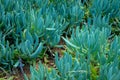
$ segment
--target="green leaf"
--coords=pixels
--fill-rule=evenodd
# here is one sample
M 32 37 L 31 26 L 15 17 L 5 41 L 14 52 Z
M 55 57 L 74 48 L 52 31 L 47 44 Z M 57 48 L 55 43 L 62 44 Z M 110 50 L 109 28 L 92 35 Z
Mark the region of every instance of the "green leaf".
M 18 61 L 13 65 L 16 69 L 19 65 L 19 61 Z
M 38 47 L 35 51 L 35 52 L 30 55 L 30 58 L 34 58 L 38 57 L 38 56 L 41 52 L 43 48 L 43 44 L 41 42 Z
M 71 46 L 75 48 L 79 49 L 81 48 L 73 44 L 69 41 L 63 37 L 62 37 L 64 41 L 70 45 Z

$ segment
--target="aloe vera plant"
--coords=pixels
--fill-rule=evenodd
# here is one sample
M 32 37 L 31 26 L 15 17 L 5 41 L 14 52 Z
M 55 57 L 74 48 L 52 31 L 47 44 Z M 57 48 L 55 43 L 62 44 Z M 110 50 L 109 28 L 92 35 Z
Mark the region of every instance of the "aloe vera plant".
M 86 79 L 94 80 L 98 79 L 99 80 L 119 80 L 120 72 L 120 36 L 119 38 L 120 32 L 120 0 L 61 0 L 27 0 L 0 0 L 0 67 L 12 69 L 13 65 L 15 67 L 20 66 L 20 61 L 16 62 L 18 58 L 25 60 L 29 59 L 30 60 L 34 60 L 39 57 L 39 55 L 43 54 L 43 50 L 47 48 L 53 48 L 60 43 L 61 37 L 66 43 L 65 52 L 61 58 L 56 54 L 54 63 L 55 61 L 56 68 L 53 68 L 49 71 L 46 66 L 40 63 L 38 69 L 31 65 L 31 75 L 30 79 L 32 80 L 70 80 L 88 80 Z
M 89 65 L 87 69 L 88 73 L 87 75 L 89 79 L 106 79 L 110 80 L 114 78 L 119 80 L 118 75 L 119 77 L 119 66 L 120 50 L 119 52 L 120 48 L 119 37 L 116 36 L 114 40 L 111 44 L 109 42 L 108 44 L 108 39 L 109 35 L 105 33 L 109 33 L 110 32 L 106 29 L 104 29 L 101 31 L 98 29 L 92 29 L 92 28 L 87 31 L 89 29 L 87 28 L 81 30 L 80 31 L 78 27 L 76 31 L 73 30 L 73 33 L 70 39 L 69 40 L 64 38 L 63 38 L 66 42 L 68 49 L 71 53 L 78 53 L 77 55 L 77 59 L 81 61 L 83 60 L 86 61 L 86 64 Z M 96 68 L 94 68 L 97 67 L 98 71 L 95 74 Z M 114 67 L 116 71 L 114 73 L 113 69 Z M 100 75 L 98 75 L 96 74 L 100 72 Z M 111 72 L 108 71 L 111 70 Z M 97 65 L 95 66 L 93 65 Z M 95 67 L 91 67 L 93 66 Z M 94 77 L 95 76 L 97 77 Z M 102 77 L 103 76 L 105 77 Z
M 107 37 L 109 36 L 110 32 L 106 29 L 102 29 L 102 31 L 98 30 L 100 29 L 96 29 L 92 28 L 94 29 L 91 28 L 90 30 L 87 28 L 85 28 L 81 30 L 78 28 L 77 28 L 75 32 L 73 29 L 73 32 L 71 36 L 70 40 L 66 40 L 66 42 L 68 45 L 68 49 L 76 52 L 77 50 L 80 51 L 80 52 L 85 54 L 89 52 L 90 53 L 95 53 L 100 52 L 102 47 L 104 47 L 104 45 L 105 45 L 107 41 Z M 69 43 L 75 44 L 73 45 L 77 46 L 75 47 Z M 99 38 L 100 37 L 102 38 Z
M 50 80 L 78 80 L 87 79 L 85 65 L 86 67 L 85 63 L 81 64 L 81 63 L 77 61 L 77 58 L 76 60 L 72 60 L 72 56 L 70 54 L 66 53 L 65 54 L 61 59 L 58 59 L 58 55 L 55 56 L 55 60 L 56 68 L 58 70 L 53 69 L 50 71 L 48 71 L 46 67 L 40 63 L 39 62 L 38 71 L 35 67 L 31 66 L 30 71 L 31 69 L 31 75 L 30 80 L 37 80 L 35 79 L 40 80 L 45 80 L 43 79 Z
M 40 44 L 39 39 L 37 35 L 38 34 L 34 34 L 34 37 L 32 36 L 28 30 L 26 30 L 23 35 L 24 38 L 22 39 L 26 39 L 20 43 L 21 44 L 16 43 L 17 48 L 24 56 L 25 57 L 33 58 L 37 58 L 39 54 L 40 54 L 43 48 L 43 43 L 41 43 Z M 35 42 L 35 43 L 34 44 L 34 42 Z
M 113 18 L 119 16 L 120 11 L 119 10 L 120 4 L 119 6 L 120 2 L 119 0 L 93 0 L 93 2 L 92 6 L 91 11 L 93 15 L 110 15 L 110 18 Z
M 60 58 L 58 57 L 58 53 L 57 55 L 56 53 L 55 60 L 56 69 L 52 69 L 51 71 L 48 71 L 45 66 L 43 66 L 40 62 L 39 67 L 37 71 L 36 68 L 31 66 L 31 75 L 30 79 L 34 80 L 35 79 L 42 80 L 46 79 L 47 80 L 75 80 L 92 79 L 101 79 L 110 80 L 114 79 L 119 80 L 120 78 L 119 79 L 120 74 L 119 59 L 120 58 L 119 49 L 120 48 L 119 45 L 120 45 L 119 43 L 119 39 L 117 36 L 113 42 L 112 42 L 110 50 L 108 52 L 110 51 L 111 53 L 109 54 L 114 54 L 113 58 L 111 58 L 111 56 L 106 57 L 106 52 L 104 52 L 100 54 L 98 52 L 98 57 L 97 61 L 98 60 L 97 64 L 100 64 L 98 65 L 94 66 L 91 60 L 91 59 L 90 60 L 88 56 L 87 60 L 86 57 L 81 53 L 77 51 L 75 55 L 75 58 L 71 58 L 73 57 L 69 54 L 67 53 L 66 52 L 62 58 Z M 118 45 L 116 50 L 115 51 L 114 53 L 114 51 L 112 53 L 111 48 L 113 50 L 115 49 L 113 47 L 115 47 L 114 45 L 118 44 L 116 45 Z M 98 72 L 96 73 L 100 73 L 98 74 L 96 74 L 92 71 L 94 70 Z M 96 66 L 98 66 L 98 70 L 96 70 Z M 92 76 L 96 76 L 97 77 L 92 77 Z M 92 56 L 90 56 L 90 58 L 92 58 Z M 42 73 L 44 72 L 44 74 L 40 74 Z M 117 53 L 116 51 L 117 50 Z M 95 67 L 92 67 L 93 66 Z
M 53 46 L 59 43 L 60 39 L 61 34 L 62 35 L 64 29 L 65 31 L 66 27 L 68 24 L 69 23 L 65 22 L 65 19 L 59 16 L 57 16 L 57 13 L 54 13 L 53 15 L 52 11 L 50 10 L 48 8 L 48 11 L 51 11 L 51 13 L 47 14 L 46 14 L 45 18 L 41 17 L 43 16 L 40 12 L 37 16 L 36 12 L 35 14 L 33 10 L 31 13 L 33 14 L 30 16 L 36 19 L 33 19 L 37 21 L 33 21 L 31 28 L 31 30 L 37 33 L 39 37 L 44 39 L 42 40 L 47 43 L 49 44 L 47 45 Z M 55 20 L 54 18 L 55 16 Z
M 120 76 L 120 66 L 119 68 L 120 64 L 120 60 L 119 62 L 120 56 L 120 38 L 116 36 L 113 42 L 112 42 L 110 46 L 110 50 L 108 51 L 108 55 L 107 56 L 109 57 L 105 57 L 106 55 L 105 54 L 102 56 L 100 58 L 101 61 L 99 61 L 103 64 L 100 66 L 100 75 L 99 79 L 103 79 L 110 80 L 114 79 L 119 80 L 120 78 L 117 76 Z M 104 60 L 104 64 L 103 62 Z
M 13 61 L 14 55 L 13 50 L 14 52 L 14 46 L 9 46 L 9 42 L 4 42 L 4 38 L 0 36 L 1 37 L 0 44 L 0 65 L 3 66 L 4 69 L 8 69 L 11 73 L 11 70 L 14 64 L 14 59 Z

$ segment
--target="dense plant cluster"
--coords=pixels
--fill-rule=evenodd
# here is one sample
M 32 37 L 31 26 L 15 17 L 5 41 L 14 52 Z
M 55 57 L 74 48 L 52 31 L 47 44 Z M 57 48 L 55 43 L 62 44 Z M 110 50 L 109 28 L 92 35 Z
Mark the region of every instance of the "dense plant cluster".
M 20 61 L 21 58 L 25 63 L 30 61 L 36 61 L 37 58 L 43 58 L 47 52 L 47 51 L 56 47 L 61 47 L 59 44 L 62 39 L 65 43 L 61 46 L 65 46 L 65 49 L 62 57 L 59 57 L 56 52 L 50 54 L 54 55 L 55 68 L 50 68 L 50 70 L 44 65 L 40 62 L 38 66 L 38 69 L 30 63 L 30 72 L 31 76 L 27 77 L 23 70 L 22 72 L 26 80 L 30 79 L 31 80 L 88 80 L 116 80 L 120 80 L 120 70 L 120 0 L 0 0 L 0 67 L 12 73 L 13 67 L 18 67 L 22 68 L 23 64 Z

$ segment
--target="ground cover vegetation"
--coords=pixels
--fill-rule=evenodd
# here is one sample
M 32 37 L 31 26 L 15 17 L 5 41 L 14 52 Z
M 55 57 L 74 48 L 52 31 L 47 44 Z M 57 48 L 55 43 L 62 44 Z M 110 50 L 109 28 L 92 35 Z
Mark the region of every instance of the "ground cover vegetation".
M 120 0 L 0 0 L 0 80 L 120 80 L 120 22 Z

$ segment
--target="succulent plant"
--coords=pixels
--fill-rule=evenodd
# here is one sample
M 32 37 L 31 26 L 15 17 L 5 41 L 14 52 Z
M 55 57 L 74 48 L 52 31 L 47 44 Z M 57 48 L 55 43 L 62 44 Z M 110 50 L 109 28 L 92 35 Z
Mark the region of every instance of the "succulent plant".
M 16 67 L 21 65 L 17 58 L 24 60 L 35 60 L 41 56 L 45 50 L 49 47 L 50 49 L 55 47 L 61 45 L 61 38 L 67 43 L 61 46 L 66 46 L 65 52 L 61 58 L 56 54 L 54 63 L 55 61 L 56 68 L 53 68 L 49 71 L 46 66 L 40 63 L 38 69 L 31 65 L 31 75 L 30 79 L 33 80 L 71 80 L 88 80 L 86 79 L 94 80 L 98 79 L 103 80 L 119 80 L 120 72 L 120 0 L 43 0 L 5 0 L 0 0 L 0 67 L 11 70 L 13 66 Z M 29 78 L 23 73 L 27 80 Z
M 32 36 L 28 30 L 25 30 L 23 34 L 23 40 L 20 44 L 16 43 L 17 49 L 22 53 L 24 57 L 33 58 L 37 58 L 38 56 L 41 52 L 43 48 L 43 43 L 41 43 L 39 42 L 39 38 L 36 33 L 35 35 L 34 33 L 34 37 Z

